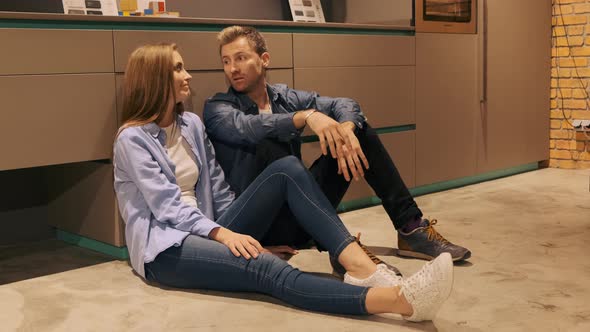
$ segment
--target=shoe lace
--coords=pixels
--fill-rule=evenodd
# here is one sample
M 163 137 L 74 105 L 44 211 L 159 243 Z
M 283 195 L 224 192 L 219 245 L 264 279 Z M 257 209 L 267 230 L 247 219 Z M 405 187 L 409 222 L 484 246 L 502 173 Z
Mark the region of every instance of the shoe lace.
M 427 262 L 425 266 L 413 275 L 403 281 L 405 285 L 404 289 L 406 296 L 410 296 L 414 299 L 416 299 L 417 295 L 421 293 L 422 289 L 427 288 L 432 281 L 433 277 L 433 271 L 426 266 L 432 264 L 432 260 L 431 262 Z
M 399 276 L 393 271 L 388 268 L 385 265 L 381 264 L 378 267 L 376 272 L 382 275 L 385 279 L 390 281 L 392 285 L 399 285 L 403 282 L 403 278 Z
M 433 241 L 437 241 L 441 242 L 444 244 L 446 244 L 450 242 L 447 240 L 435 230 L 433 226 L 437 223 L 437 219 L 433 219 L 429 221 L 429 224 L 425 229 L 427 233 L 428 240 Z
M 367 246 L 366 246 L 360 242 L 361 233 L 359 232 L 356 237 L 355 240 L 360 247 L 375 264 L 379 264 L 384 263 L 384 262 L 369 250 Z

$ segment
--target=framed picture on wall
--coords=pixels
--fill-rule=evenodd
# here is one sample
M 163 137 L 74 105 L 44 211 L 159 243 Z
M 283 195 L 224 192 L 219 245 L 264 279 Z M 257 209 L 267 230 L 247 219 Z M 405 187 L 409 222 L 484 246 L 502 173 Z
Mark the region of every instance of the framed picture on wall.
M 298 22 L 308 22 L 325 23 L 325 19 L 323 11 L 321 5 L 320 0 L 289 0 L 289 3 L 293 20 L 293 21 Z

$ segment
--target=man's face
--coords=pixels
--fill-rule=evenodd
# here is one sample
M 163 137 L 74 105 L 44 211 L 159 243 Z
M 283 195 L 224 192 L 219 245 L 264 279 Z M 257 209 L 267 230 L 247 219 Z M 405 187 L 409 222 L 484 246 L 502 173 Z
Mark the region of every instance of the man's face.
M 259 56 L 250 45 L 245 37 L 241 37 L 221 47 L 221 56 L 225 74 L 231 85 L 238 92 L 248 93 L 252 91 L 258 86 L 264 86 L 264 71 L 269 62 L 269 54 L 266 52 Z

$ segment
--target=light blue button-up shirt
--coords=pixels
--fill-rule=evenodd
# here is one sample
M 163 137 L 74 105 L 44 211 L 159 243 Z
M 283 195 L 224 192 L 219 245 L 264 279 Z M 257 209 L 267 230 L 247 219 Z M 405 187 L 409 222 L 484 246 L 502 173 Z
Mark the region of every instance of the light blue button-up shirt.
M 126 240 L 132 267 L 145 279 L 144 264 L 153 261 L 158 254 L 172 246 L 179 246 L 186 237 L 191 234 L 207 237 L 211 230 L 219 226 L 215 221 L 224 213 L 234 200 L 234 195 L 225 181 L 223 172 L 216 160 L 214 149 L 206 134 L 202 121 L 194 113 L 184 112 L 182 116 L 177 116 L 177 124 L 180 128 L 182 137 L 187 141 L 196 158 L 200 173 L 195 189 L 198 207 L 193 207 L 181 201 L 181 192 L 177 184 L 175 174 L 175 166 L 167 155 L 165 146 L 166 136 L 165 130 L 154 123 L 125 129 L 120 132 L 114 144 L 114 186 L 121 214 L 125 222 Z

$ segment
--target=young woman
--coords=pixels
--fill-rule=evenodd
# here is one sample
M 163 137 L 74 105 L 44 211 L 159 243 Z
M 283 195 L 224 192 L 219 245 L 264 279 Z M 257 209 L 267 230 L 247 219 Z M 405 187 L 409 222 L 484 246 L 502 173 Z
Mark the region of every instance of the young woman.
M 195 114 L 183 111 L 182 104 L 190 95 L 189 82 L 191 77 L 185 69 L 182 58 L 173 43 L 141 46 L 129 58 L 125 75 L 123 110 L 123 124 L 118 133 L 114 146 L 115 189 L 121 213 L 126 223 L 126 238 L 132 266 L 140 275 L 148 280 L 174 287 L 265 293 L 296 306 L 311 310 L 343 314 L 397 313 L 412 321 L 431 320 L 451 292 L 453 278 L 451 257 L 446 253 L 426 264 L 419 272 L 404 280 L 382 265 L 375 265 L 351 236 L 305 167 L 294 157 L 287 157 L 274 162 L 236 199 L 225 182 L 223 173 L 215 158 L 214 151 L 201 121 Z M 347 270 L 344 281 L 320 277 L 302 272 L 265 250 L 259 242 L 269 228 L 274 217 L 284 203 L 288 204 L 301 226 Z

